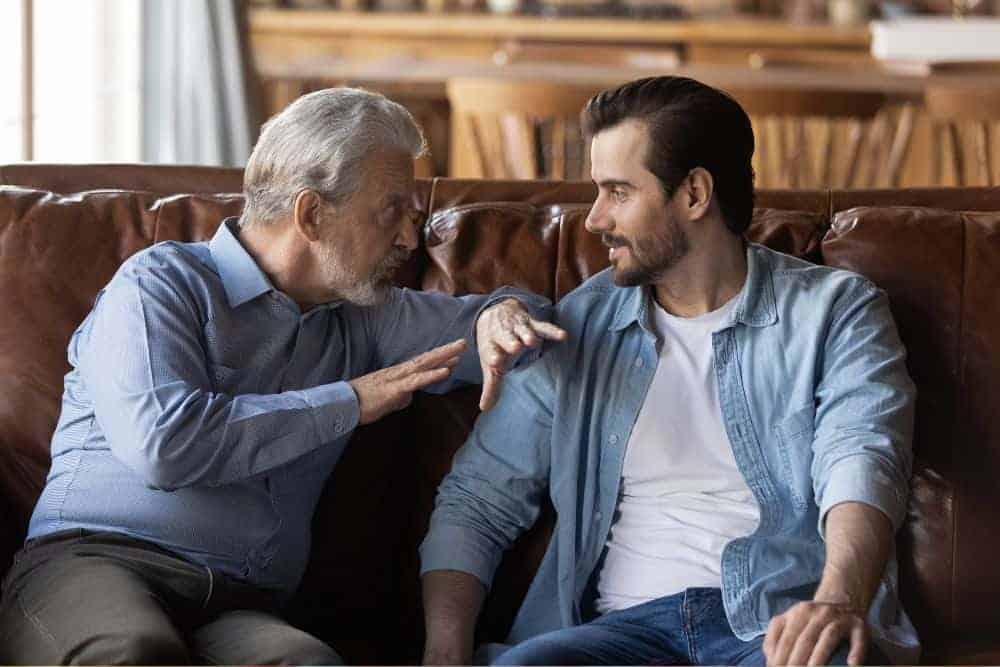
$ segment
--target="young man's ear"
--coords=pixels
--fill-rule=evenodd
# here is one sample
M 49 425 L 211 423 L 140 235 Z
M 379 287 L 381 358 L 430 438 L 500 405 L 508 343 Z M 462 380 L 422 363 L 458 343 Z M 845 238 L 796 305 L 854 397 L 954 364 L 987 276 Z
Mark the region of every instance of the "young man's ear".
M 320 225 L 322 217 L 321 213 L 326 202 L 319 193 L 311 189 L 304 189 L 296 196 L 293 208 L 293 221 L 298 231 L 312 243 L 320 239 Z
M 714 181 L 711 174 L 705 169 L 701 167 L 696 167 L 690 172 L 685 180 L 684 186 L 686 190 L 686 206 L 690 220 L 697 220 L 703 217 L 709 210 L 714 191 Z

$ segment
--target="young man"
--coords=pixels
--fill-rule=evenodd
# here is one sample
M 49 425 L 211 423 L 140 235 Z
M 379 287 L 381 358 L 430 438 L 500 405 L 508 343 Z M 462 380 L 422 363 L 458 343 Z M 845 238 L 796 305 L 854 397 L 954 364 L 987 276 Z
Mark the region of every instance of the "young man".
M 546 302 L 529 294 L 500 290 L 491 296 L 454 297 L 392 288 L 391 275 L 417 245 L 413 166 L 425 143 L 409 112 L 381 96 L 352 89 L 328 89 L 302 97 L 265 125 L 245 172 L 246 208 L 240 220 L 225 220 L 210 243 L 158 243 L 125 261 L 71 341 L 62 412 L 52 443 L 52 469 L 29 526 L 29 539 L 6 580 L 0 616 L 0 663 L 57 664 L 339 664 L 331 647 L 284 622 L 279 611 L 299 584 L 309 553 L 311 519 L 319 494 L 356 428 L 406 406 L 414 390 L 444 391 L 456 383 L 488 380 L 482 407 L 489 407 L 506 359 L 562 331 L 531 318 L 512 293 L 537 313 Z
M 509 375 L 497 409 L 483 416 L 443 482 L 422 552 L 428 664 L 470 661 L 474 622 L 505 547 L 533 523 L 547 494 L 559 517 L 546 555 L 516 619 L 500 664 L 828 664 L 917 660 L 919 643 L 897 597 L 893 535 L 906 516 L 914 393 L 885 294 L 860 275 L 807 263 L 744 241 L 753 210 L 753 137 L 749 119 L 733 98 L 690 79 L 663 77 L 637 81 L 595 96 L 583 112 L 583 125 L 592 139 L 592 176 L 600 191 L 585 225 L 608 246 L 611 267 L 584 283 L 557 306 L 557 320 L 571 339 L 535 365 Z

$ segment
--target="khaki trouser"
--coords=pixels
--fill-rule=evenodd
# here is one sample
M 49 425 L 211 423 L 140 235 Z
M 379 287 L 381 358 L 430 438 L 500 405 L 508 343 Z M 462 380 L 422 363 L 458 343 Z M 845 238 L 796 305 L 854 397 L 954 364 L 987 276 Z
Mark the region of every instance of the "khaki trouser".
M 15 557 L 15 563 L 4 582 L 0 614 L 0 664 L 179 664 L 202 663 L 227 664 L 343 664 L 338 655 L 322 641 L 288 624 L 275 613 L 277 608 L 272 596 L 180 558 L 148 542 L 113 533 L 70 530 L 29 541 Z

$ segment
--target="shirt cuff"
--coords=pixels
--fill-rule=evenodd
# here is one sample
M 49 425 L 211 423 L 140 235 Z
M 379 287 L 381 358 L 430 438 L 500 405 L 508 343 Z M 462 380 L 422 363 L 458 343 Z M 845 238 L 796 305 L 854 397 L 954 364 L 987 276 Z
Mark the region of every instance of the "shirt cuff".
M 341 381 L 300 391 L 303 397 L 312 410 L 320 442 L 330 442 L 352 432 L 358 425 L 360 410 L 357 395 L 349 382 Z
M 526 290 L 514 287 L 504 286 L 492 292 L 489 297 L 479 309 L 474 317 L 469 342 L 476 343 L 476 328 L 479 318 L 485 310 L 498 303 L 511 298 L 520 302 L 531 318 L 542 321 L 551 322 L 554 314 L 554 309 L 550 300 Z M 517 368 L 531 364 L 539 359 L 545 344 L 532 348 L 528 348 L 520 354 L 510 368 Z
M 481 545 L 482 537 L 472 529 L 452 524 L 434 526 L 433 523 L 420 548 L 421 564 L 420 575 L 437 570 L 452 570 L 464 572 L 476 577 L 489 591 L 494 576 L 502 557 L 502 552 Z
M 825 540 L 825 523 L 827 514 L 834 506 L 846 502 L 859 502 L 873 507 L 884 513 L 891 521 L 894 533 L 900 529 L 906 517 L 908 489 L 905 485 L 901 487 L 893 477 L 884 470 L 881 464 L 864 455 L 855 455 L 844 459 L 835 464 L 830 471 L 821 501 L 818 524 L 819 535 Z

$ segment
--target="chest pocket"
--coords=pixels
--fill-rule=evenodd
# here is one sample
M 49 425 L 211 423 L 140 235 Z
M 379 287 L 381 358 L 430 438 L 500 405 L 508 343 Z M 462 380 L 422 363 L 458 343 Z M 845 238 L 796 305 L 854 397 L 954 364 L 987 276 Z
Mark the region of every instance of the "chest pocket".
M 806 511 L 813 498 L 812 482 L 810 473 L 813 454 L 812 449 L 814 434 L 815 409 L 813 405 L 808 405 L 795 411 L 775 426 L 775 432 L 781 468 L 781 478 L 789 493 L 793 507 L 799 511 Z

